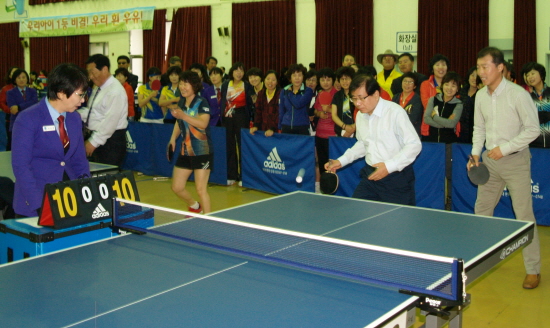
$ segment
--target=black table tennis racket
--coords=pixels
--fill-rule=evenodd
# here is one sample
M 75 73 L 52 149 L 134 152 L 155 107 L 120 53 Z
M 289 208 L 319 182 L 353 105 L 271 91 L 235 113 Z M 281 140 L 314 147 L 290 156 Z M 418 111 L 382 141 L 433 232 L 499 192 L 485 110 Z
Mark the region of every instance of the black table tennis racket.
M 169 162 L 172 162 L 173 157 L 174 153 L 174 150 L 171 143 L 169 143 L 167 147 L 167 158 Z
M 339 179 L 336 173 L 328 171 L 321 173 L 320 182 L 320 189 L 323 194 L 334 194 L 338 188 L 339 183 Z
M 469 160 L 472 165 L 469 170 L 468 172 L 468 176 L 471 182 L 475 185 L 481 185 L 485 184 L 489 180 L 490 174 L 487 168 L 484 163 L 479 162 L 479 166 L 476 166 L 473 158 L 470 154 L 469 159 Z

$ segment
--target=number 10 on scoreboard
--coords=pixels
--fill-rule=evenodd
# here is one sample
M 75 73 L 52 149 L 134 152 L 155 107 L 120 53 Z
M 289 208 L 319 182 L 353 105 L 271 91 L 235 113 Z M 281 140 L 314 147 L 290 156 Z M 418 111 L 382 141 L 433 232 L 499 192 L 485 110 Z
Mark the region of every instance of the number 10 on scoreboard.
M 84 179 L 67 181 L 46 185 L 42 207 L 39 218 L 38 225 L 53 227 L 57 229 L 62 228 L 66 228 L 93 222 L 99 219 L 105 219 L 111 216 L 110 210 L 112 209 L 112 198 L 115 197 L 135 201 L 139 201 L 139 196 L 133 173 L 126 171 L 118 174 Z

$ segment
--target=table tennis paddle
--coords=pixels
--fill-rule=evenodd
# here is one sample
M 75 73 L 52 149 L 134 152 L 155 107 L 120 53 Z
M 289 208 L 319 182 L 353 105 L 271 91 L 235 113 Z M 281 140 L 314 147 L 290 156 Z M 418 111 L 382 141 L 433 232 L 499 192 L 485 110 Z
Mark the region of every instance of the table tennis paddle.
M 468 176 L 471 182 L 475 185 L 481 185 L 485 184 L 489 180 L 490 174 L 487 168 L 484 163 L 479 162 L 479 166 L 476 166 L 473 158 L 470 154 L 469 159 L 469 160 L 471 164 L 470 168 L 468 172 Z
M 332 102 L 332 95 L 328 92 L 327 92 L 324 91 L 319 94 L 319 103 L 322 105 L 330 105 Z
M 151 89 L 157 91 L 158 91 L 162 88 L 160 80 L 154 80 L 151 84 Z
M 174 153 L 174 150 L 171 143 L 169 143 L 167 147 L 167 158 L 169 162 L 172 162 L 173 157 Z
M 339 179 L 336 173 L 334 172 L 326 171 L 321 174 L 320 179 L 320 189 L 323 194 L 334 194 L 338 188 L 339 183 Z

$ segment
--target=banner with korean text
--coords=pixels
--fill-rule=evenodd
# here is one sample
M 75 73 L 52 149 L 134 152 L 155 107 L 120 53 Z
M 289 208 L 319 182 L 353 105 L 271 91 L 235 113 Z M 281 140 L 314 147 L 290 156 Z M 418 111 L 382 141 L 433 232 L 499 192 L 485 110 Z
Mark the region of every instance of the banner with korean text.
M 20 20 L 19 37 L 51 37 L 94 34 L 118 32 L 138 29 L 151 30 L 153 25 L 154 11 L 155 7 L 139 7 L 85 14 L 79 14 L 66 16 L 46 17 Z

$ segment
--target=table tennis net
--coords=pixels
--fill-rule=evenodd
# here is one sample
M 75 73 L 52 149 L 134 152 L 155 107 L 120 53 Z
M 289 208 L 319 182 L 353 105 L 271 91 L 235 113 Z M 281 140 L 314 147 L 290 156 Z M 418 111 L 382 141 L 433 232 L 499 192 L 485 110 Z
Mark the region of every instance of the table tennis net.
M 380 285 L 394 289 L 405 290 L 448 300 L 459 300 L 463 295 L 462 267 L 457 259 L 436 256 L 392 249 L 319 236 L 262 226 L 175 210 L 142 203 L 115 200 L 114 205 L 113 226 L 150 233 L 180 240 L 189 243 L 258 260 L 272 262 L 308 271 L 363 283 Z M 153 209 L 155 221 L 176 222 L 145 229 L 141 223 L 145 216 L 139 213 L 149 213 Z

